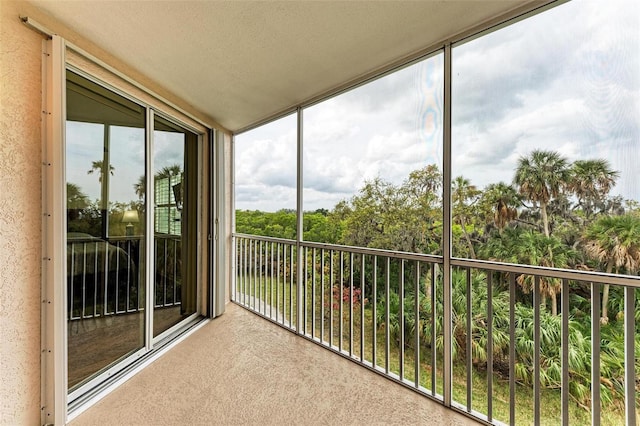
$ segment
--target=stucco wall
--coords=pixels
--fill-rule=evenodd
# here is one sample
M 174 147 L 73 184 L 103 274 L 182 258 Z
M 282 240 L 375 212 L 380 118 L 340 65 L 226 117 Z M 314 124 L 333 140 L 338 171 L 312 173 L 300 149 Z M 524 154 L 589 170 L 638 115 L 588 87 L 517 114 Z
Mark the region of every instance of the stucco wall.
M 40 349 L 41 229 L 41 73 L 42 37 L 19 21 L 18 3 L 2 0 L 0 4 L 0 222 L 0 377 L 0 424 L 40 424 Z
M 20 16 L 32 17 L 59 34 L 203 120 L 213 122 L 210 118 L 189 107 L 188 103 L 138 73 L 131 67 L 122 63 L 81 36 L 62 26 L 27 2 L 0 0 L 0 248 L 0 425 L 34 425 L 40 423 L 41 376 L 40 360 L 41 314 L 40 308 L 42 240 L 41 219 L 42 176 L 41 171 L 41 68 L 43 36 L 25 26 L 20 20 Z

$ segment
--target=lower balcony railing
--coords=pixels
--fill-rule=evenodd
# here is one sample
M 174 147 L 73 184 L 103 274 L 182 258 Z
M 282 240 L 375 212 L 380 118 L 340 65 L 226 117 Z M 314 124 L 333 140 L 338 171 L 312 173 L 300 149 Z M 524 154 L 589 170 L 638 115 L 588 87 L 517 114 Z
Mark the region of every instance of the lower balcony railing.
M 629 277 L 462 259 L 450 259 L 451 269 L 447 274 L 442 257 L 363 248 L 359 248 L 236 234 L 234 238 L 235 279 L 232 294 L 233 301 L 290 330 L 424 395 L 487 423 L 582 424 L 635 424 L 639 416 L 640 374 L 640 304 L 634 296 L 640 281 Z M 619 315 L 610 321 L 601 315 L 602 294 L 609 294 L 610 302 L 620 304 Z
M 83 319 L 137 312 L 144 309 L 144 281 L 140 279 L 140 268 L 143 258 L 141 251 L 142 237 L 128 237 L 110 238 L 109 241 L 89 237 L 69 239 L 67 243 L 67 263 L 68 315 L 69 320 Z M 181 245 L 180 236 L 164 235 L 155 235 L 155 308 L 177 306 L 181 305 Z

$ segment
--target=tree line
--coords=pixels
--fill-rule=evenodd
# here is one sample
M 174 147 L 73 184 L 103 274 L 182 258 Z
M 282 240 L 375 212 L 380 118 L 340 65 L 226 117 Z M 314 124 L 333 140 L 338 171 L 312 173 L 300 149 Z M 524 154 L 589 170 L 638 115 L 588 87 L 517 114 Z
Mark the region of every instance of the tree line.
M 481 190 L 463 176 L 454 177 L 451 188 L 452 249 L 455 257 L 491 260 L 511 263 L 632 275 L 637 275 L 640 270 L 640 210 L 638 202 L 610 194 L 620 175 L 606 160 L 596 159 L 570 162 L 557 152 L 536 150 L 518 160 L 512 182 L 492 183 Z M 411 172 L 400 185 L 377 178 L 367 181 L 353 197 L 339 202 L 330 210 L 322 209 L 304 213 L 304 240 L 436 255 L 442 253 L 443 212 L 442 203 L 442 172 L 435 164 Z M 624 390 L 623 299 L 622 287 L 602 287 L 601 328 L 601 390 L 604 402 L 622 403 Z M 492 280 L 494 318 L 486 319 L 487 292 L 485 271 L 473 276 L 471 290 L 473 317 L 473 361 L 476 366 L 486 361 L 486 323 L 493 320 L 494 340 L 494 361 L 508 359 L 508 311 L 509 281 L 503 273 Z M 571 394 L 577 404 L 585 408 L 589 407 L 591 331 L 590 285 L 571 281 L 570 286 L 570 341 L 573 347 L 570 358 Z M 561 280 L 541 277 L 542 315 L 541 377 L 544 388 L 559 388 L 561 381 L 560 355 L 561 331 L 559 297 L 561 293 Z M 532 383 L 533 311 L 532 302 L 533 276 L 521 275 L 516 277 L 516 326 L 517 378 L 522 383 Z M 296 239 L 296 213 L 292 209 L 270 212 L 239 210 L 236 214 L 236 230 L 240 233 Z M 465 273 L 454 269 L 452 283 L 454 294 L 454 353 L 457 358 L 465 357 L 466 321 L 466 294 Z M 432 331 L 430 322 L 414 324 L 415 297 L 409 289 L 404 306 L 406 331 L 420 325 L 424 341 L 429 342 L 431 333 L 438 333 L 439 325 Z M 399 301 L 397 279 L 387 302 L 380 294 L 377 298 L 381 308 L 387 303 L 397 307 Z M 420 293 L 420 318 L 429 318 L 431 299 Z M 636 336 L 640 334 L 640 307 L 636 301 Z M 402 320 L 395 315 L 390 327 L 394 330 Z M 636 361 L 636 375 L 640 377 L 640 364 Z M 636 352 L 640 351 L 640 342 L 636 338 Z M 419 279 L 429 285 L 429 276 Z M 397 343 L 411 346 L 411 341 Z M 372 300 L 369 293 L 364 300 Z

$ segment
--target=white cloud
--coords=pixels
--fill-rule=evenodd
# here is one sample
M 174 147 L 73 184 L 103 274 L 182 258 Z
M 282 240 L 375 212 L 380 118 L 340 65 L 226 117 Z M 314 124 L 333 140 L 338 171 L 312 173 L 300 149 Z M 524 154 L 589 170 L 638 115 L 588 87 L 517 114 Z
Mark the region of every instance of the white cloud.
M 499 181 L 511 182 L 518 158 L 536 149 L 556 150 L 569 159 L 606 158 L 622 175 L 613 193 L 640 200 L 640 187 L 636 184 L 640 171 L 640 32 L 640 2 L 613 1 L 605 3 L 595 1 L 573 1 L 455 48 L 453 52 L 453 176 L 463 175 L 480 187 Z M 431 163 L 442 165 L 442 57 L 438 56 L 304 110 L 304 162 L 305 209 L 330 208 L 338 201 L 354 194 L 365 180 L 378 176 L 397 184 L 406 178 L 410 171 Z M 281 122 L 261 130 L 260 141 L 247 142 L 236 162 L 237 183 L 252 183 L 244 189 L 261 200 L 260 205 L 278 208 L 280 202 L 269 204 L 272 189 L 295 184 L 295 117 L 285 127 Z M 295 205 L 295 191 L 286 199 Z M 238 137 L 238 147 L 245 143 Z

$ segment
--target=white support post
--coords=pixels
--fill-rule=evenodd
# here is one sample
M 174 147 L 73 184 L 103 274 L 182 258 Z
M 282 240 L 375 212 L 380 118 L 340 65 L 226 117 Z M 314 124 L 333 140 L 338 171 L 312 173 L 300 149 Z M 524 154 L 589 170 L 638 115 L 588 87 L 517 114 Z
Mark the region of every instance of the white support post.
M 66 235 L 65 136 L 66 98 L 65 41 L 61 37 L 53 36 L 50 40 L 44 41 L 43 58 L 43 107 L 42 111 L 43 165 L 42 177 L 43 185 L 43 225 L 44 239 L 42 257 L 42 338 L 42 369 L 41 424 L 65 424 L 67 419 L 67 343 L 66 306 L 67 302 L 66 267 Z
M 451 96 L 452 92 L 451 87 L 452 61 L 451 55 L 452 49 L 451 44 L 446 44 L 444 50 L 444 116 L 443 167 L 443 198 L 442 202 L 443 210 L 443 239 L 442 243 L 443 257 L 443 333 L 444 339 L 443 368 L 443 397 L 445 406 L 451 406 L 452 394 L 452 297 L 451 270 L 451 191 L 451 115 L 452 105 Z
M 297 234 L 296 239 L 297 261 L 297 314 L 296 327 L 298 334 L 304 334 L 306 324 L 302 324 L 304 316 L 304 305 L 303 300 L 304 294 L 303 287 L 305 284 L 305 279 L 304 275 L 302 245 L 304 224 L 303 211 L 303 112 L 301 108 L 297 108 L 297 113 Z

